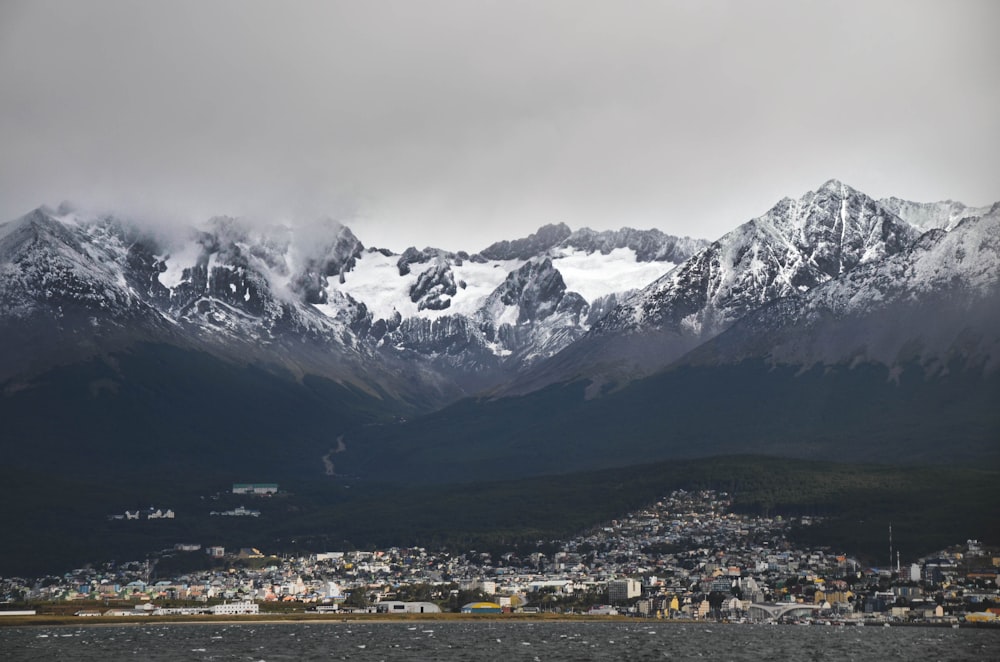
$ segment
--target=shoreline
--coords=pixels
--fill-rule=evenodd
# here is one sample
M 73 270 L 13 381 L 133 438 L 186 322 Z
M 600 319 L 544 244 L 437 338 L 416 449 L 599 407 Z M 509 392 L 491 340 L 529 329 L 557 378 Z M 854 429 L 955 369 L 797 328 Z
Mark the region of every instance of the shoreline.
M 367 624 L 380 623 L 487 622 L 556 622 L 562 621 L 593 622 L 628 622 L 638 620 L 627 616 L 594 616 L 578 614 L 466 614 L 448 613 L 403 615 L 363 614 L 299 614 L 266 614 L 234 616 L 230 615 L 150 616 L 98 616 L 90 617 L 47 615 L 0 617 L 0 627 L 73 626 L 93 627 L 150 624 L 160 625 L 171 624 L 279 624 L 326 623 L 341 624 L 362 623 Z M 675 619 L 650 619 L 658 622 L 693 623 L 698 621 Z
M 587 622 L 596 623 L 630 623 L 646 625 L 697 625 L 730 626 L 763 624 L 677 619 L 638 618 L 620 615 L 548 614 L 464 614 L 450 613 L 402 615 L 362 614 L 339 615 L 335 614 L 301 614 L 268 614 L 237 616 L 227 615 L 81 617 L 77 616 L 45 615 L 0 617 L 0 629 L 11 627 L 105 627 L 143 625 L 243 625 L 308 624 L 383 624 L 457 622 L 501 623 L 506 622 L 529 623 Z M 891 627 L 920 627 L 953 629 L 953 623 L 892 623 Z M 959 629 L 1000 629 L 1000 624 L 962 623 Z M 857 624 L 833 625 L 814 624 L 814 627 L 857 627 Z M 882 624 L 867 624 L 866 627 L 882 628 Z

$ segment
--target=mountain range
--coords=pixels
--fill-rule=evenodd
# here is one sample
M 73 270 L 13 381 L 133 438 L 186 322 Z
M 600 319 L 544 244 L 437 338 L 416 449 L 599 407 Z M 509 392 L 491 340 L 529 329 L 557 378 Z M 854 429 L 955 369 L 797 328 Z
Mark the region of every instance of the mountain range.
M 347 226 L 333 220 L 300 227 L 221 217 L 166 234 L 138 220 L 41 207 L 0 227 L 0 417 L 4 422 L 3 460 L 8 468 L 69 473 L 113 466 L 125 471 L 177 475 L 198 464 L 205 472 L 235 478 L 336 475 L 411 481 L 455 481 L 572 471 L 726 452 L 764 452 L 809 458 L 836 458 L 846 447 L 863 459 L 898 462 L 928 460 L 996 462 L 1000 423 L 997 408 L 1000 335 L 1000 205 L 973 209 L 952 201 L 924 204 L 891 198 L 876 200 L 834 179 L 796 198 L 787 198 L 714 241 L 672 236 L 656 230 L 595 231 L 558 224 L 474 252 L 366 247 Z

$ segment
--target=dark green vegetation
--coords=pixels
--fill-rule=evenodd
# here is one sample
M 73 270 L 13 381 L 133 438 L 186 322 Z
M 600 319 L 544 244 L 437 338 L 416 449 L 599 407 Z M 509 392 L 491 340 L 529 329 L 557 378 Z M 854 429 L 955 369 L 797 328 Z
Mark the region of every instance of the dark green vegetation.
M 593 399 L 586 399 L 587 383 L 582 381 L 552 387 L 521 397 L 462 401 L 410 423 L 368 427 L 346 436 L 347 452 L 338 458 L 338 472 L 410 482 L 445 482 L 562 473 L 670 459 L 746 453 L 838 461 L 938 465 L 1000 466 L 1000 373 L 985 375 L 955 365 L 944 375 L 929 377 L 921 367 L 911 365 L 893 380 L 887 367 L 867 364 L 856 367 L 773 367 L 758 359 L 734 365 L 675 368 Z
M 151 481 L 156 483 L 273 480 L 323 473 L 322 456 L 335 446 L 339 432 L 413 410 L 404 404 L 325 379 L 308 375 L 300 379 L 274 366 L 242 365 L 216 358 L 206 353 L 159 344 L 140 344 L 127 351 L 58 367 L 25 383 L 7 383 L 0 399 L 0 465 L 57 478 L 110 484 Z
M 560 476 L 391 491 L 384 497 L 289 522 L 287 531 L 333 523 L 335 530 L 354 533 L 350 542 L 363 545 L 414 544 L 449 547 L 457 551 L 498 548 L 528 541 L 568 536 L 647 505 L 675 489 L 715 489 L 735 494 L 735 510 L 746 514 L 826 517 L 829 521 L 798 533 L 802 538 L 876 559 L 885 551 L 888 523 L 893 522 L 898 550 L 913 556 L 972 538 L 1000 542 L 996 504 L 1000 498 L 1000 472 L 963 469 L 939 469 L 837 464 L 752 456 L 731 456 L 652 464 Z M 322 542 L 335 544 L 337 539 L 321 538 Z
M 292 552 L 394 545 L 488 549 L 565 536 L 645 504 L 676 488 L 712 487 L 737 493 L 738 507 L 750 511 L 830 515 L 828 523 L 799 533 L 805 540 L 879 558 L 890 519 L 903 554 L 927 551 L 973 537 L 996 543 L 1000 445 L 1000 374 L 985 376 L 958 367 L 933 378 L 913 366 L 891 381 L 885 367 L 778 369 L 754 360 L 731 366 L 677 368 L 588 400 L 585 382 L 560 385 L 521 398 L 466 400 L 407 423 L 392 423 L 422 407 L 317 377 L 298 378 L 277 368 L 233 363 L 194 351 L 149 344 L 103 358 L 68 364 L 27 382 L 7 382 L 0 398 L 0 473 L 7 495 L 0 503 L 0 575 L 61 571 L 88 562 L 137 559 L 180 542 Z M 226 495 L 233 482 L 278 482 L 289 495 L 261 501 Z M 107 515 L 153 506 L 176 511 L 176 520 L 108 521 Z M 241 505 L 263 511 L 260 519 L 209 517 L 207 512 Z M 326 476 L 324 460 L 343 434 L 347 449 L 329 456 L 338 477 Z M 911 466 L 907 469 L 854 465 L 873 462 Z M 814 461 L 766 459 L 759 455 L 797 457 Z
M 289 494 L 263 499 L 212 493 L 229 490 L 229 485 L 130 483 L 106 480 L 56 481 L 16 474 L 1 475 L 15 499 L 3 501 L 0 523 L 9 533 L 0 553 L 0 575 L 61 571 L 88 562 L 137 559 L 181 541 L 224 545 L 230 549 L 254 545 L 267 553 L 295 553 L 395 545 L 418 545 L 457 551 L 511 549 L 573 534 L 652 502 L 674 489 L 719 489 L 736 494 L 736 509 L 746 513 L 825 516 L 825 522 L 795 533 L 799 540 L 857 554 L 874 563 L 885 563 L 887 526 L 892 521 L 896 547 L 907 558 L 975 537 L 990 545 L 1000 543 L 996 504 L 1000 498 L 1000 472 L 957 468 L 938 469 L 832 464 L 754 456 L 736 456 L 672 462 L 568 475 L 461 485 L 404 487 L 375 483 L 334 481 L 288 483 Z M 148 502 L 177 511 L 177 520 L 108 522 L 104 515 Z M 181 553 L 163 562 L 163 572 L 192 569 L 210 563 L 203 552 Z M 242 505 L 263 511 L 260 519 L 209 517 L 207 512 Z

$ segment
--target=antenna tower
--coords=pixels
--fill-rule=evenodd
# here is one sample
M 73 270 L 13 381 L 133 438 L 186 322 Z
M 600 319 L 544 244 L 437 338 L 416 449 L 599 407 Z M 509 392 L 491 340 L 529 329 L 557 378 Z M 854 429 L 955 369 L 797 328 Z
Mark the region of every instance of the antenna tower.
M 890 521 L 889 526 L 889 568 L 891 573 L 892 565 L 893 552 L 892 535 L 892 526 Z

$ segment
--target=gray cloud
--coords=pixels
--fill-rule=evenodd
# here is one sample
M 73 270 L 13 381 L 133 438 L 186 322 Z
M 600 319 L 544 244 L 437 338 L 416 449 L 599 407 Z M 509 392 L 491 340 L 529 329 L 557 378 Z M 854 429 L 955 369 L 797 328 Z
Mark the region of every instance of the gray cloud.
M 996 2 L 463 2 L 46 2 L 0 4 L 0 220 L 63 198 L 170 219 L 231 214 L 290 218 L 343 217 L 366 243 L 401 249 L 412 243 L 471 250 L 557 220 L 578 227 L 657 227 L 670 232 L 713 238 L 778 200 L 837 176 L 869 193 L 929 200 L 950 197 L 980 205 L 1000 198 L 1000 65 L 1000 48 L 991 33 L 1000 16 Z

